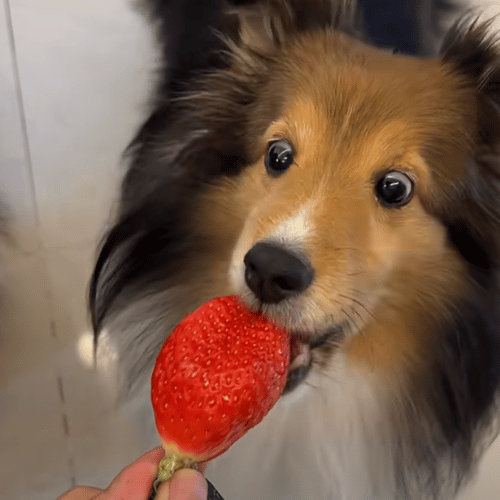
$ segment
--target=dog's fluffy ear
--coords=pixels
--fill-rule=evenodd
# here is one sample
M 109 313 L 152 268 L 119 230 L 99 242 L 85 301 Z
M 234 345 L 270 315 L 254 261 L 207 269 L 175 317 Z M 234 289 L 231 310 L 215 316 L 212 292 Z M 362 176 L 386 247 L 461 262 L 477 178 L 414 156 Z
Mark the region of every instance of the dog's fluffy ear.
M 476 89 L 478 101 L 479 137 L 482 146 L 492 148 L 500 145 L 500 37 L 498 33 L 493 34 L 491 29 L 494 19 L 481 23 L 477 20 L 472 21 L 467 18 L 454 26 L 446 36 L 441 51 L 443 61 L 454 66 L 456 70 L 469 80 L 469 84 Z
M 294 34 L 307 30 L 312 31 L 319 28 L 330 27 L 340 29 L 353 30 L 356 25 L 356 0 L 260 0 L 256 1 L 234 0 L 226 3 L 223 22 L 223 31 L 232 38 L 252 49 L 265 52 L 282 45 Z
M 476 255 L 482 255 L 475 265 L 484 260 L 484 249 L 494 261 L 499 262 L 500 248 L 500 37 L 491 30 L 494 20 L 483 22 L 468 17 L 455 25 L 449 32 L 444 41 L 441 52 L 442 61 L 463 78 L 463 85 L 471 90 L 471 95 L 475 103 L 474 120 L 470 124 L 472 147 L 471 157 L 467 164 L 465 177 L 458 190 L 459 194 L 448 209 L 446 219 L 450 220 L 453 226 L 465 228 L 483 250 Z M 470 248 L 458 248 L 464 256 L 471 256 Z

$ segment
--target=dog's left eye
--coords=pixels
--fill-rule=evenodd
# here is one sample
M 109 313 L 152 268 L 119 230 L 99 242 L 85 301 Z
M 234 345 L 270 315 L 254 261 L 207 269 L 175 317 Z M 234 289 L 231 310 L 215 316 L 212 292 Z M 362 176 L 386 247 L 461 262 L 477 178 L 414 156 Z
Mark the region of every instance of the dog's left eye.
M 414 189 L 414 184 L 411 178 L 405 173 L 398 171 L 391 171 L 386 173 L 376 182 L 375 187 L 376 196 L 383 205 L 391 208 L 396 207 L 400 207 L 408 203 L 412 197 Z
M 265 165 L 268 172 L 275 175 L 280 174 L 287 170 L 294 161 L 293 150 L 292 146 L 286 140 L 279 140 L 270 144 L 266 156 Z

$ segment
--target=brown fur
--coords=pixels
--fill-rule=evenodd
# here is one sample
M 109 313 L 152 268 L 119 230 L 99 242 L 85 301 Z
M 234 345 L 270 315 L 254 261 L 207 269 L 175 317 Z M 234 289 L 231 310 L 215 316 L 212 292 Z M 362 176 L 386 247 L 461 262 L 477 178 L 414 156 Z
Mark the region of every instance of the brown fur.
M 345 348 L 357 362 L 367 364 L 373 369 L 397 367 L 423 359 L 431 341 L 426 333 L 433 328 L 423 322 L 421 315 L 441 317 L 454 301 L 450 289 L 458 295 L 465 293 L 460 260 L 449 248 L 444 229 L 426 209 L 431 199 L 462 177 L 473 139 L 470 135 L 474 128 L 474 94 L 468 89 L 463 89 L 463 77 L 448 72 L 439 60 L 421 60 L 379 52 L 334 32 L 303 38 L 285 49 L 277 72 L 281 77 L 267 92 L 282 96 L 281 116 L 273 122 L 255 147 L 261 156 L 240 177 L 210 191 L 206 207 L 199 210 L 215 220 L 206 223 L 209 228 L 218 227 L 237 237 L 250 213 L 256 222 L 248 241 L 253 244 L 268 236 L 277 224 L 291 215 L 307 202 L 313 202 L 313 235 L 305 244 L 305 252 L 316 272 L 316 278 L 307 296 L 315 303 L 318 328 L 347 318 L 355 335 Z M 373 193 L 373 180 L 377 174 L 390 169 L 403 169 L 415 179 L 417 194 L 409 205 L 400 209 L 388 209 L 380 206 Z M 270 178 L 263 165 L 267 143 L 277 139 L 288 139 L 295 148 L 295 165 L 280 178 Z M 235 242 L 226 237 L 221 240 L 226 260 Z M 226 207 L 219 212 L 213 210 L 213 205 Z M 420 326 L 411 329 L 412 320 Z

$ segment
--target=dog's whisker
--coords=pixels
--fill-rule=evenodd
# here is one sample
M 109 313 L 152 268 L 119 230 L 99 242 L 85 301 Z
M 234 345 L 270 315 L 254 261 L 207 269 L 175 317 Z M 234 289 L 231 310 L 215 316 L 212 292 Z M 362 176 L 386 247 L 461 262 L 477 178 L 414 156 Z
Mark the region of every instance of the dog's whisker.
M 339 294 L 339 297 L 345 298 L 348 300 L 350 300 L 361 307 L 368 315 L 370 315 L 373 320 L 377 321 L 377 319 L 373 313 L 359 300 L 353 297 L 341 294 Z
M 361 321 L 362 321 L 363 325 L 367 324 L 366 323 L 366 321 L 360 313 L 355 307 L 354 305 L 350 305 L 349 307 L 352 312 L 357 316 L 358 316 Z

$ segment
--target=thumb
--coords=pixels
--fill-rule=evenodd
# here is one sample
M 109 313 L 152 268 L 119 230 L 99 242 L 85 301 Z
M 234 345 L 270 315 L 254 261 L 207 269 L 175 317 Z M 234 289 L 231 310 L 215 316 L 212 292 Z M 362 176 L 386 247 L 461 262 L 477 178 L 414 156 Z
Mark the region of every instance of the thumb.
M 155 478 L 158 464 L 164 454 L 162 448 L 156 448 L 145 454 L 135 462 L 124 469 L 120 473 L 106 490 L 96 496 L 94 500 L 116 500 L 120 499 L 135 500 L 143 500 L 147 499 L 154 479 Z
M 202 474 L 192 469 L 183 469 L 176 472 L 172 478 L 161 486 L 159 489 L 157 500 L 207 500 L 207 483 Z

